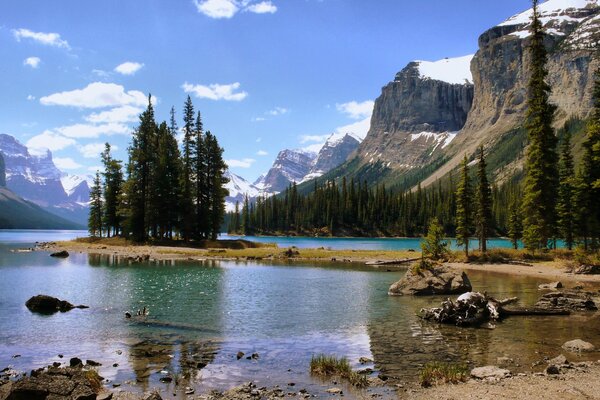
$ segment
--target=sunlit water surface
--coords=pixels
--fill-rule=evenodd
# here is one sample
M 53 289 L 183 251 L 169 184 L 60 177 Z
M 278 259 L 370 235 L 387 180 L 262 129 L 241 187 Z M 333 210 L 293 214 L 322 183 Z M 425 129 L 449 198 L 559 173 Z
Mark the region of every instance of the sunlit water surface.
M 186 384 L 202 392 L 212 389 L 225 389 L 252 380 L 261 385 L 296 383 L 295 390 L 321 391 L 332 384 L 311 378 L 308 369 L 311 356 L 318 353 L 346 356 L 356 368 L 364 368 L 358 362 L 359 356 L 374 359 L 376 369 L 396 381 L 413 381 L 424 364 L 433 360 L 471 363 L 475 365 L 496 364 L 497 357 L 508 356 L 516 360 L 512 370 L 531 371 L 531 364 L 547 356 L 556 356 L 563 342 L 576 338 L 595 342 L 600 332 L 600 321 L 594 313 L 562 317 L 514 317 L 501 322 L 494 330 L 457 328 L 424 322 L 414 315 L 423 307 L 437 305 L 443 297 L 391 297 L 386 294 L 389 285 L 402 277 L 403 271 L 388 272 L 343 264 L 210 262 L 123 264 L 109 256 L 73 254 L 67 259 L 50 258 L 47 252 L 17 252 L 13 250 L 32 246 L 35 241 L 62 240 L 85 234 L 77 231 L 0 231 L 0 369 L 9 366 L 25 371 L 57 361 L 64 362 L 74 356 L 103 362 L 99 370 L 109 386 L 115 383 L 132 390 L 147 390 L 155 386 L 172 392 L 175 388 L 158 380 L 165 375 L 184 377 Z M 518 296 L 523 304 L 533 304 L 539 295 L 537 289 L 540 279 L 470 271 L 469 276 L 476 290 L 485 291 L 499 298 Z M 41 292 L 91 308 L 46 316 L 30 313 L 23 303 L 30 297 Z M 147 318 L 123 318 L 126 311 L 135 312 L 145 306 L 151 311 Z M 236 359 L 237 351 L 259 354 L 258 360 Z

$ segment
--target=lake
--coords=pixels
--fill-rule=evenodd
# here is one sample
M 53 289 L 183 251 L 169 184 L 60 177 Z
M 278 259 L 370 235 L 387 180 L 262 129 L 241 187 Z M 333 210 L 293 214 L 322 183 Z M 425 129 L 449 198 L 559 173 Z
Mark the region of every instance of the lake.
M 99 374 L 124 388 L 139 391 L 157 387 L 170 394 L 174 387 L 159 380 L 167 375 L 180 377 L 199 393 L 215 389 L 224 389 L 252 380 L 259 386 L 295 384 L 293 392 L 305 387 L 311 393 L 321 393 L 333 384 L 311 377 L 308 368 L 311 356 L 321 353 L 347 357 L 355 368 L 374 367 L 397 382 L 415 380 L 424 363 L 431 361 L 468 362 L 476 366 L 495 364 L 498 357 L 508 356 L 514 360 L 513 371 L 531 371 L 531 363 L 560 354 L 561 343 L 576 338 L 595 342 L 600 332 L 600 320 L 592 314 L 580 314 L 568 317 L 514 317 L 499 323 L 494 330 L 458 328 L 421 321 L 415 314 L 423 307 L 437 305 L 444 297 L 389 297 L 387 287 L 402 276 L 403 272 L 388 272 L 347 264 L 229 262 L 167 262 L 130 265 L 119 263 L 109 256 L 73 254 L 67 259 L 50 258 L 47 252 L 13 252 L 16 248 L 30 247 L 35 241 L 61 240 L 83 235 L 76 231 L 0 231 L 0 369 L 9 366 L 24 371 L 77 356 L 102 362 Z M 540 279 L 470 271 L 469 276 L 476 290 L 485 291 L 499 298 L 519 296 L 523 304 L 533 304 L 539 295 L 537 289 Z M 39 293 L 49 294 L 91 308 L 46 316 L 30 313 L 24 305 L 28 298 Z M 137 311 L 145 306 L 151 311 L 148 317 L 126 319 L 123 313 Z M 375 364 L 358 365 L 359 356 L 371 358 Z M 345 388 L 346 397 L 353 398 L 351 388 Z M 240 351 L 246 353 L 239 361 L 235 355 Z M 259 359 L 245 359 L 256 352 Z M 182 392 L 176 392 L 176 398 L 186 398 Z

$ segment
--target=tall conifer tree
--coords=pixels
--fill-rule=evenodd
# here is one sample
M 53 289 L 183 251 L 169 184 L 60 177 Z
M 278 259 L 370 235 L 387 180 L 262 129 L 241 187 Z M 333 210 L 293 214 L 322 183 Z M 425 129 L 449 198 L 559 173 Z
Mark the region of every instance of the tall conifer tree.
M 560 146 L 559 175 L 559 195 L 557 207 L 558 221 L 558 225 L 560 236 L 564 241 L 567 248 L 571 250 L 574 244 L 575 214 L 573 207 L 574 185 L 574 167 L 573 158 L 571 152 L 571 134 L 567 125 Z
M 552 125 L 555 109 L 549 102 L 550 87 L 545 81 L 548 74 L 546 68 L 547 54 L 544 44 L 544 35 L 537 7 L 539 1 L 533 0 L 533 13 L 531 21 L 529 51 L 530 57 L 527 110 L 525 126 L 528 134 L 529 143 L 525 168 L 526 173 L 524 187 L 523 210 L 523 238 L 526 248 L 532 250 L 547 248 L 549 240 L 555 237 L 556 231 L 556 206 L 558 179 L 556 145 L 557 141 Z
M 487 252 L 487 240 L 491 232 L 493 220 L 492 213 L 492 194 L 487 175 L 485 158 L 483 145 L 479 150 L 479 157 L 477 178 L 478 176 L 476 203 L 476 231 L 479 242 L 479 250 L 483 252 Z
M 91 237 L 102 237 L 103 223 L 102 225 L 103 217 L 102 194 L 102 184 L 99 172 L 96 172 L 93 185 L 90 192 L 90 208 L 88 222 L 88 230 Z
M 465 247 L 465 254 L 468 258 L 469 244 L 469 239 L 472 232 L 472 209 L 473 199 L 469 173 L 468 161 L 466 154 L 461 165 L 461 175 L 456 192 L 456 229 L 457 245 Z

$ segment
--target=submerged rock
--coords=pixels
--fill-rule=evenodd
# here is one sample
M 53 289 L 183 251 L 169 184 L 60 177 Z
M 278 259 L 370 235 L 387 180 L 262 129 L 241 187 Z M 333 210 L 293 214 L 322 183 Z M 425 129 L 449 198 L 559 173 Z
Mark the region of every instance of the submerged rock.
M 51 257 L 61 258 L 65 258 L 69 257 L 69 255 L 68 251 L 64 250 L 56 252 L 50 254 Z
M 81 308 L 79 309 L 89 308 L 88 306 L 80 305 L 76 306 L 67 301 L 56 298 L 51 296 L 45 295 L 37 295 L 30 298 L 25 304 L 28 309 L 32 312 L 36 312 L 40 313 L 51 314 L 57 312 L 64 312 L 69 311 L 75 308 Z
M 582 311 L 589 310 L 594 311 L 598 309 L 594 301 L 593 301 L 590 293 L 571 290 L 562 290 L 560 291 L 555 291 L 544 294 L 537 302 L 535 306 L 539 308 L 552 309 L 564 309 L 574 311 Z
M 471 284 L 465 272 L 464 271 L 458 272 L 447 267 L 443 266 L 434 266 L 428 269 L 416 269 L 412 268 L 408 270 L 403 278 L 390 286 L 388 293 L 390 295 L 427 295 L 450 294 L 461 294 L 472 290 Z
M 540 284 L 538 287 L 539 290 L 553 290 L 563 288 L 563 284 L 559 281 L 554 282 L 545 284 Z

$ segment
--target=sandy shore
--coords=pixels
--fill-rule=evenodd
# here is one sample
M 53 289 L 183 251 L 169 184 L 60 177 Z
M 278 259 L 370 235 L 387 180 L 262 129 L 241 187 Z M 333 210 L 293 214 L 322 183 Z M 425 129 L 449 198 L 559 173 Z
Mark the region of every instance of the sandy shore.
M 322 248 L 314 249 L 295 248 L 293 255 L 286 254 L 286 249 L 270 246 L 254 248 L 236 249 L 221 248 L 215 249 L 202 249 L 183 247 L 136 245 L 118 245 L 89 243 L 74 241 L 54 242 L 42 245 L 41 250 L 55 251 L 66 250 L 72 253 L 76 252 L 92 254 L 101 254 L 127 258 L 147 257 L 152 260 L 237 260 L 242 261 L 273 260 L 291 262 L 309 261 L 314 262 L 346 262 L 366 265 L 378 261 L 404 260 L 418 258 L 421 252 L 403 251 L 363 250 L 335 250 Z M 529 265 L 509 264 L 482 264 L 453 262 L 446 264 L 455 269 L 470 270 L 536 277 L 552 281 L 564 281 L 572 283 L 600 283 L 600 275 L 579 275 L 567 272 L 564 265 L 559 261 L 551 262 L 537 262 Z M 395 265 L 372 265 L 373 268 L 399 269 L 406 268 L 406 263 Z

